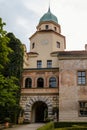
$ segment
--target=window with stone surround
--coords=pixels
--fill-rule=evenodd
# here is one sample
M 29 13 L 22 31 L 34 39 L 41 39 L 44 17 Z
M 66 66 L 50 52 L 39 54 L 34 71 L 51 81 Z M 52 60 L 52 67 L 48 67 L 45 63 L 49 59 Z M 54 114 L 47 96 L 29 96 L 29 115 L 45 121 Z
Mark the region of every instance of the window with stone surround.
M 44 86 L 44 79 L 42 78 L 38 78 L 37 81 L 37 87 L 39 88 L 43 88 Z
M 49 80 L 49 87 L 52 88 L 57 87 L 57 82 L 55 77 L 51 77 Z
M 25 83 L 25 88 L 31 88 L 32 86 L 32 79 L 30 78 L 26 78 Z
M 51 68 L 52 66 L 52 60 L 47 60 L 47 68 Z
M 77 81 L 78 85 L 85 85 L 86 83 L 86 71 L 78 71 L 77 74 L 78 78 Z
M 43 61 L 39 60 L 37 62 L 37 68 L 42 68 L 42 62 Z
M 87 101 L 79 101 L 79 116 L 83 117 L 87 117 Z

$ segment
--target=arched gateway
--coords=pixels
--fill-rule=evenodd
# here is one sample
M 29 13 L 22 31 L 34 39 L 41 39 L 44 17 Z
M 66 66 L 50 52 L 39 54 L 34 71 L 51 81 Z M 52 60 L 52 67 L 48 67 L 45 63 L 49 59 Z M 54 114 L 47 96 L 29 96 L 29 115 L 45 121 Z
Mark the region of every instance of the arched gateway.
M 52 118 L 52 103 L 49 98 L 48 98 L 44 96 L 38 96 L 36 97 L 32 97 L 29 102 L 29 103 L 26 104 L 26 107 L 24 113 L 24 121 L 33 122 L 41 122 L 45 121 L 46 118 Z

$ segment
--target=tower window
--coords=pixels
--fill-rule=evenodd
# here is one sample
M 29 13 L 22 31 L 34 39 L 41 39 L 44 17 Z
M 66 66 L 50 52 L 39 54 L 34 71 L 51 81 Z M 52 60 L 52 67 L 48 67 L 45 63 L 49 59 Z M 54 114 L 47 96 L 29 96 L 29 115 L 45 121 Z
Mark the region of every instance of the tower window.
M 45 28 L 47 31 L 49 27 L 49 25 L 46 25 Z
M 35 43 L 32 43 L 32 49 L 35 48 Z
M 78 71 L 78 84 L 81 85 L 85 85 L 86 83 L 86 72 L 84 71 Z
M 32 82 L 31 78 L 26 78 L 25 83 L 25 88 L 31 88 L 32 86 Z
M 49 87 L 53 88 L 57 86 L 56 78 L 55 77 L 51 77 L 49 80 Z
M 60 42 L 57 41 L 56 44 L 57 42 L 57 48 L 60 48 Z
M 55 26 L 54 28 L 55 32 L 57 29 Z
M 52 66 L 52 60 L 47 60 L 47 68 L 51 68 Z
M 42 68 L 42 62 L 43 61 L 39 60 L 37 62 L 37 68 Z

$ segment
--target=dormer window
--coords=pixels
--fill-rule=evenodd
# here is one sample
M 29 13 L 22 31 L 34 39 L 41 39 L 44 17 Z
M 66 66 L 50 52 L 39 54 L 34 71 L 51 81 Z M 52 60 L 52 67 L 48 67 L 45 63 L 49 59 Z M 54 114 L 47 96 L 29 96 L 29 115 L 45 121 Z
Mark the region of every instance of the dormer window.
M 49 27 L 49 25 L 46 25 L 45 28 L 47 31 Z

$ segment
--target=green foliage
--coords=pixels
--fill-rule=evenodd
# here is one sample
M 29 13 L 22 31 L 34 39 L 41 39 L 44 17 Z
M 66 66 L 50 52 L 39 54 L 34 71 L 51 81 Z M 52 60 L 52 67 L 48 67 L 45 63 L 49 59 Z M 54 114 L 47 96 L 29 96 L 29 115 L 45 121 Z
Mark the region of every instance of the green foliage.
M 0 19 L 0 73 L 1 73 L 5 66 L 8 61 L 9 63 L 9 58 L 8 57 L 9 53 L 13 52 L 12 51 L 10 47 L 8 47 L 9 38 L 6 36 L 6 31 L 3 30 L 3 25 L 4 27 L 5 23 L 3 23 L 1 17 Z
M 54 122 L 55 130 L 86 130 L 87 128 L 87 122 L 56 122 L 55 124 Z
M 2 75 L 0 75 L 0 106 L 6 107 L 4 106 L 10 106 L 11 105 L 12 106 L 16 104 L 16 95 L 18 90 L 18 86 L 15 84 L 17 81 L 18 80 L 14 77 L 10 77 L 12 78 L 5 77 Z
M 48 123 L 40 128 L 36 129 L 39 130 L 54 130 L 54 124 L 55 123 L 52 122 Z
M 5 23 L 3 23 L 1 17 L 0 20 L 0 120 L 3 121 L 4 121 L 5 117 L 6 117 L 10 118 L 12 122 L 17 123 L 17 120 L 20 110 L 19 102 L 20 98 L 20 82 L 21 76 L 23 65 L 23 48 L 22 44 L 19 39 L 16 38 L 12 33 L 8 33 L 4 30 L 3 29 L 3 25 L 4 27 Z
M 21 77 L 21 75 L 23 67 L 23 46 L 20 40 L 15 37 L 13 33 L 8 33 L 7 36 L 10 40 L 9 42 L 9 46 L 13 51 L 14 52 L 9 55 L 10 63 L 9 61 L 7 69 L 5 73 L 6 74 L 8 75 L 6 76 L 16 76 L 19 80 Z

